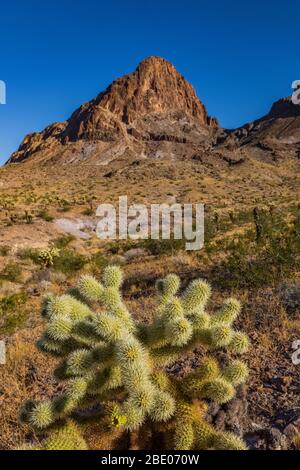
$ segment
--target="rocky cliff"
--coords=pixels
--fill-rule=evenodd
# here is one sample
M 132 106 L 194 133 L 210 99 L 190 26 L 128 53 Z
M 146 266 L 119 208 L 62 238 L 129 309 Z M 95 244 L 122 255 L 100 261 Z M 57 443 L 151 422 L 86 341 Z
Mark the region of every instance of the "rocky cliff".
M 172 142 L 182 144 L 197 144 L 209 141 L 211 136 L 218 127 L 217 121 L 209 117 L 205 107 L 197 97 L 193 88 L 177 71 L 171 63 L 159 57 L 149 57 L 140 63 L 134 72 L 116 80 L 103 92 L 94 99 L 84 104 L 72 114 L 67 121 L 53 124 L 40 133 L 36 133 L 26 136 L 19 148 L 11 157 L 9 162 L 18 162 L 26 160 L 39 152 L 39 158 L 43 160 L 62 153 L 66 156 L 71 149 L 70 144 L 81 142 L 79 146 L 72 148 L 72 152 L 78 151 L 78 159 L 83 153 L 101 159 L 101 155 L 107 151 L 107 143 L 118 144 L 122 143 L 129 150 L 137 142 Z M 143 153 L 148 153 L 144 148 Z

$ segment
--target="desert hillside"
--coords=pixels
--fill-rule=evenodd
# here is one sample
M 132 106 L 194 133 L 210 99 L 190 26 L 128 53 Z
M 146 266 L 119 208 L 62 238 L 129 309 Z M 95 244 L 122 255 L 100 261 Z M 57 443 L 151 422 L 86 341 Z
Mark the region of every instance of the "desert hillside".
M 227 297 L 237 297 L 244 307 L 236 325 L 250 336 L 251 348 L 245 356 L 250 373 L 247 385 L 241 385 L 235 398 L 228 405 L 208 406 L 207 417 L 218 429 L 231 431 L 242 437 L 251 449 L 298 449 L 300 445 L 300 366 L 295 366 L 291 359 L 293 341 L 299 339 L 300 319 L 300 110 L 288 97 L 275 103 L 267 115 L 234 130 L 223 129 L 216 118 L 210 116 L 192 87 L 169 62 L 159 57 L 150 57 L 141 62 L 133 73 L 116 80 L 95 98 L 77 109 L 67 121 L 49 125 L 45 130 L 28 135 L 0 172 L 0 334 L 7 344 L 8 364 L 2 369 L 3 379 L 0 393 L 1 449 L 8 449 L 44 438 L 18 422 L 19 409 L 25 399 L 53 396 L 61 390 L 61 384 L 50 375 L 57 359 L 46 359 L 34 346 L 45 325 L 39 313 L 43 296 L 48 292 L 62 294 L 75 285 L 82 273 L 100 278 L 105 267 L 112 264 L 121 266 L 124 272 L 123 297 L 136 319 L 146 323 L 150 321 L 155 299 L 153 286 L 156 280 L 172 272 L 178 274 L 184 288 L 192 279 L 201 278 L 211 283 L 214 292 L 209 306 L 216 310 Z M 172 240 L 103 241 L 96 237 L 96 208 L 101 203 L 118 204 L 118 197 L 127 194 L 129 203 L 205 203 L 205 247 L 198 251 L 186 252 L 184 241 Z M 202 356 L 201 348 L 195 348 L 172 366 L 173 376 L 182 376 L 197 367 Z M 50 264 L 44 263 L 40 251 L 56 247 L 58 254 Z M 94 441 L 92 435 L 86 435 L 91 448 L 112 444 Z

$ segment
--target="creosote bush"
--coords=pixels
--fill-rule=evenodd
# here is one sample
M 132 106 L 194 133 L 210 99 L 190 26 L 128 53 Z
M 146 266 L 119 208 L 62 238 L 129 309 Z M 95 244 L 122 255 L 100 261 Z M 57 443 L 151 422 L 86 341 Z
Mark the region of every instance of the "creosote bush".
M 20 418 L 38 431 L 49 430 L 49 440 L 37 448 L 55 449 L 72 448 L 73 435 L 57 432 L 77 420 L 81 423 L 83 436 L 87 430 L 89 418 L 93 421 L 99 420 L 98 433 L 109 433 L 111 440 L 122 432 L 135 442 L 133 448 L 151 448 L 158 434 L 161 447 L 167 449 L 245 449 L 245 445 L 240 438 L 231 433 L 217 431 L 212 425 L 205 421 L 207 402 L 212 400 L 220 405 L 229 401 L 235 396 L 235 387 L 245 381 L 248 373 L 246 365 L 236 358 L 222 367 L 211 353 L 219 349 L 225 349 L 238 356 L 248 349 L 248 337 L 232 326 L 240 311 L 240 303 L 234 299 L 227 299 L 218 313 L 210 314 L 204 309 L 211 293 L 210 285 L 201 280 L 193 281 L 181 296 L 177 295 L 181 280 L 172 274 L 157 282 L 157 309 L 151 324 L 140 323 L 131 316 L 121 297 L 122 273 L 118 266 L 105 267 L 102 283 L 90 276 L 83 276 L 73 293 L 60 296 L 47 295 L 42 306 L 42 316 L 47 320 L 47 326 L 37 345 L 43 353 L 60 357 L 61 361 L 54 373 L 56 378 L 63 381 L 65 392 L 51 400 L 24 403 Z M 197 347 L 203 347 L 207 354 L 198 368 L 181 378 L 174 377 L 168 371 L 167 367 Z M 74 446 L 79 438 L 77 430 L 74 436 Z

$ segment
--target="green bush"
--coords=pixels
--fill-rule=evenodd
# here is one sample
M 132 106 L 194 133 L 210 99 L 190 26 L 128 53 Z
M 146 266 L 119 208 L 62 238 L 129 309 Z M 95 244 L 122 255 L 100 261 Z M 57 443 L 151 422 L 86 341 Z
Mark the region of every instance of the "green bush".
M 3 245 L 1 246 L 0 247 L 0 256 L 7 256 L 10 252 L 11 248 L 7 245 Z
M 20 266 L 16 263 L 10 262 L 11 263 L 7 264 L 0 274 L 0 279 L 12 282 L 18 282 L 21 280 L 22 274 L 22 270 Z
M 47 210 L 43 210 L 39 212 L 37 216 L 38 217 L 42 219 L 47 222 L 52 222 L 54 219 L 55 218 L 46 211 Z
M 90 257 L 89 261 L 92 271 L 94 275 L 101 274 L 103 270 L 108 264 L 108 259 L 101 253 L 95 253 Z
M 25 304 L 28 298 L 28 294 L 22 292 L 3 297 L 0 301 L 0 335 L 8 334 L 12 334 L 16 328 L 22 325 L 26 321 L 28 314 L 25 308 Z
M 18 257 L 24 260 L 29 259 L 35 263 L 35 264 L 39 264 L 39 251 L 38 249 L 30 248 L 24 248 L 18 251 Z
M 51 243 L 54 247 L 59 249 L 60 250 L 61 250 L 67 247 L 70 243 L 76 239 L 73 235 L 67 234 L 69 235 L 63 235 L 52 241 L 52 243 Z
M 176 240 L 172 238 L 168 240 L 162 240 L 148 239 L 141 243 L 141 246 L 145 248 L 150 254 L 155 255 L 172 254 L 185 248 L 185 243 L 187 242 L 183 239 Z
M 72 275 L 83 268 L 87 261 L 87 259 L 84 255 L 77 254 L 72 250 L 68 249 L 61 251 L 59 257 L 56 258 L 53 263 L 53 267 L 54 269 L 63 273 L 66 275 Z
M 226 248 L 227 256 L 222 262 L 213 269 L 213 278 L 218 285 L 227 289 L 237 289 L 249 287 L 256 287 L 273 285 L 292 275 L 296 271 L 300 269 L 300 222 L 298 218 L 288 223 L 283 220 L 278 219 L 272 224 L 269 219 L 260 218 L 261 228 L 261 233 L 258 240 L 255 232 L 250 232 L 247 236 L 241 237 L 236 241 L 230 242 Z

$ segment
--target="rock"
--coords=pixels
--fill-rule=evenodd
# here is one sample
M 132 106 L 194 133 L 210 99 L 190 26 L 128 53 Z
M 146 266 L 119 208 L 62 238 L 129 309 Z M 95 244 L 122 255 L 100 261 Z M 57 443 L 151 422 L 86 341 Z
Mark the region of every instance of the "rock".
M 295 317 L 300 313 L 300 285 L 298 284 L 288 284 L 281 286 L 280 293 L 281 300 L 285 307 L 287 312 L 290 316 L 294 318 Z
M 288 447 L 288 441 L 286 437 L 283 433 L 281 433 L 279 429 L 275 428 L 271 428 L 268 433 L 268 434 L 270 449 L 275 450 L 286 450 Z
M 136 162 L 138 156 L 160 159 L 177 158 L 184 159 L 188 157 L 202 164 L 208 159 L 210 164 L 219 165 L 221 159 L 223 166 L 244 165 L 245 157 L 240 150 L 247 148 L 247 152 L 259 158 L 263 156 L 271 163 L 286 157 L 286 150 L 291 150 L 294 156 L 298 159 L 300 136 L 300 107 L 293 104 L 290 98 L 285 98 L 274 103 L 267 115 L 235 130 L 222 129 L 215 118 L 209 117 L 204 105 L 197 96 L 193 88 L 170 62 L 160 57 L 153 56 L 142 61 L 134 72 L 117 79 L 108 88 L 93 99 L 79 107 L 67 121 L 51 124 L 44 131 L 27 135 L 17 151 L 13 153 L 8 163 L 24 162 L 36 155 L 37 161 L 47 162 L 74 163 L 89 159 L 97 164 L 106 165 L 117 159 Z M 111 170 L 106 173 L 107 177 L 112 177 L 115 173 Z
M 39 291 L 37 287 L 29 287 L 26 289 L 26 293 L 30 295 L 31 296 L 37 296 L 39 295 Z
M 292 441 L 294 437 L 298 436 L 299 434 L 299 429 L 293 424 L 288 424 L 290 425 L 286 426 L 283 432 L 283 433 L 288 439 Z
M 129 262 L 134 261 L 146 256 L 147 254 L 146 250 L 145 250 L 142 248 L 132 248 L 126 252 L 124 256 L 126 261 Z
M 44 281 L 49 282 L 51 281 L 51 273 L 50 269 L 46 268 L 42 269 L 41 269 L 33 273 L 32 280 L 33 282 L 37 282 L 40 283 Z
M 149 57 L 141 62 L 135 71 L 114 81 L 107 89 L 92 100 L 79 107 L 67 121 L 50 125 L 42 132 L 27 135 L 16 152 L 9 158 L 9 163 L 21 162 L 38 153 L 44 158 L 53 160 L 55 154 L 63 153 L 67 154 L 66 149 L 70 147 L 69 161 L 73 161 L 72 153 L 75 148 L 70 143 L 80 141 L 84 144 L 81 150 L 81 159 L 86 155 L 85 148 L 92 144 L 87 156 L 99 152 L 99 147 L 95 146 L 95 142 L 109 143 L 110 148 L 112 142 L 125 142 L 127 147 L 136 142 L 172 142 L 176 144 L 184 144 L 188 142 L 200 143 L 202 139 L 211 140 L 211 130 L 219 128 L 216 119 L 209 117 L 205 107 L 196 95 L 193 88 L 169 61 L 159 57 Z
M 223 431 L 225 430 L 233 432 L 241 437 L 242 437 L 248 428 L 248 419 L 247 415 L 248 409 L 248 405 L 246 395 L 246 387 L 243 385 L 238 387 L 236 397 L 228 403 L 223 405 L 218 405 L 214 403 L 210 403 L 207 414 L 207 420 L 215 426 L 217 430 Z
M 54 221 L 55 225 L 61 230 L 74 236 L 74 237 L 87 240 L 91 238 L 90 232 L 94 231 L 96 227 L 96 222 L 87 219 L 83 220 L 81 219 L 71 219 L 61 218 Z

